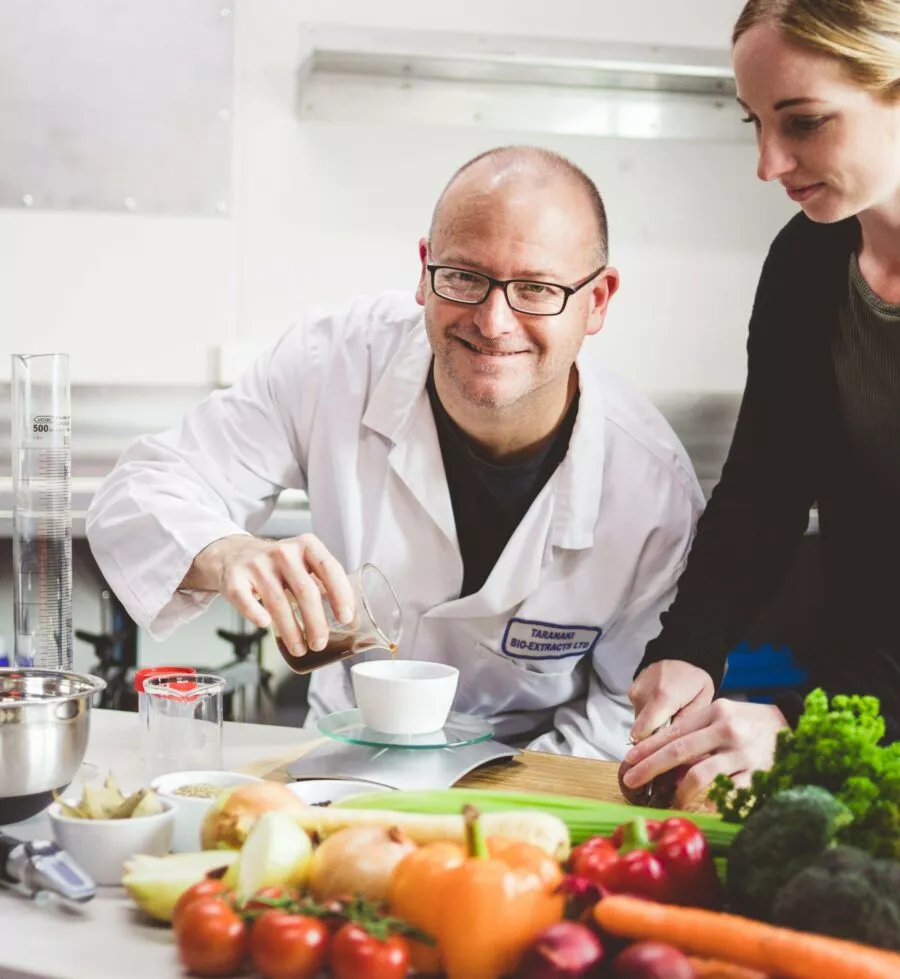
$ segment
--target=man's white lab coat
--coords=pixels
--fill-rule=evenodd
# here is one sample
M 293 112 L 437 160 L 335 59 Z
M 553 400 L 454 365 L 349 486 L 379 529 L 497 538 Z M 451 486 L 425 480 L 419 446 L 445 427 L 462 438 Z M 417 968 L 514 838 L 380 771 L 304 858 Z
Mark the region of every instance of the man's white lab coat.
M 425 386 L 432 357 L 419 307 L 403 293 L 356 301 L 342 313 L 313 319 L 288 331 L 231 389 L 210 395 L 172 431 L 140 439 L 128 449 L 95 496 L 86 520 L 89 542 L 107 580 L 138 624 L 160 639 L 204 609 L 211 597 L 176 591 L 198 551 L 223 536 L 259 530 L 284 487 L 307 491 L 315 532 L 348 571 L 370 561 L 385 573 L 400 598 L 405 622 L 399 657 L 442 661 L 460 668 L 455 710 L 488 717 L 498 740 L 529 741 L 534 749 L 618 759 L 624 754 L 632 715 L 626 692 L 648 640 L 660 630 L 659 617 L 672 599 L 704 500 L 684 449 L 658 411 L 583 354 L 577 359 L 581 400 L 567 455 L 533 502 L 480 592 L 459 599 L 463 568 L 435 424 Z M 353 706 L 348 661 L 314 672 L 310 689 L 311 717 Z

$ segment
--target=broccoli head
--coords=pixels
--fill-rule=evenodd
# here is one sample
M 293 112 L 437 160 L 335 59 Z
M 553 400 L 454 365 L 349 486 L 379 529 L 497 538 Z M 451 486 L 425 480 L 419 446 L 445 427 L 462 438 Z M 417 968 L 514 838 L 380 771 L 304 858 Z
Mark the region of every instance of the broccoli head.
M 890 860 L 874 859 L 860 850 L 839 846 L 826 851 L 814 862 L 790 879 L 777 894 L 773 911 L 773 922 L 783 926 L 864 943 L 894 951 L 900 951 L 900 863 Z
M 848 809 L 826 790 L 815 786 L 805 786 L 775 794 L 764 806 L 749 817 L 729 848 L 726 876 L 726 893 L 730 910 L 764 920 L 770 920 L 776 895 L 785 883 L 816 860 L 833 842 L 838 831 L 853 819 Z

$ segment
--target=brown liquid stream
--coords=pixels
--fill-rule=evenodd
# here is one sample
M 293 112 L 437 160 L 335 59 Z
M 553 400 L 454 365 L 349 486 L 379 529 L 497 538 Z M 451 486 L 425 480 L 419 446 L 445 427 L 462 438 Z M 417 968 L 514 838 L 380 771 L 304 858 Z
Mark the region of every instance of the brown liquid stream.
M 320 668 L 375 648 L 385 648 L 383 644 L 374 641 L 369 637 L 361 637 L 350 634 L 331 634 L 325 647 L 321 650 L 309 650 L 301 657 L 292 655 L 281 638 L 276 636 L 276 643 L 283 660 L 294 673 L 303 675 Z M 387 647 L 393 659 L 396 654 L 397 644 L 392 644 Z

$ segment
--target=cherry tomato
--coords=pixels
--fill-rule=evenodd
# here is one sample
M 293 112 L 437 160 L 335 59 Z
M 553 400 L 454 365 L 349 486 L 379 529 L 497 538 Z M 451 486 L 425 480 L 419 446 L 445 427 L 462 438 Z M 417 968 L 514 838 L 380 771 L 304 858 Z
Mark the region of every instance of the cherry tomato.
M 264 979 L 313 979 L 324 966 L 328 950 L 329 930 L 322 921 L 314 917 L 287 913 L 276 908 L 264 912 L 253 925 L 250 937 L 250 950 L 253 963 Z
M 354 922 L 347 922 L 338 929 L 332 940 L 329 955 L 329 961 L 334 979 L 401 979 L 407 974 L 409 963 L 409 952 L 407 940 L 399 935 L 392 935 L 383 941 L 370 935 L 364 928 Z
M 177 931 L 182 914 L 187 906 L 200 898 L 212 896 L 219 896 L 224 897 L 229 894 L 229 889 L 220 879 L 204 878 L 203 880 L 187 889 L 179 898 L 173 911 L 172 922 L 173 929 Z
M 218 896 L 207 896 L 195 900 L 183 909 L 176 935 L 179 957 L 185 968 L 199 976 L 229 976 L 241 968 L 248 950 L 248 931 L 246 925 L 228 901 Z

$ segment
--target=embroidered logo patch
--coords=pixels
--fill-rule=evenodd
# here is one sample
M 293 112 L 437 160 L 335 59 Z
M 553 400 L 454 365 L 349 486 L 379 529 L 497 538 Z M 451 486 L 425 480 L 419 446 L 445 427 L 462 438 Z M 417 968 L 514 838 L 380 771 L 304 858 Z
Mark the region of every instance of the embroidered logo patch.
M 537 621 L 512 618 L 508 623 L 504 633 L 501 648 L 506 655 L 517 658 L 528 659 L 559 659 L 574 656 L 581 656 L 591 651 L 602 634 L 602 629 L 593 627 L 579 626 L 567 626 Z

